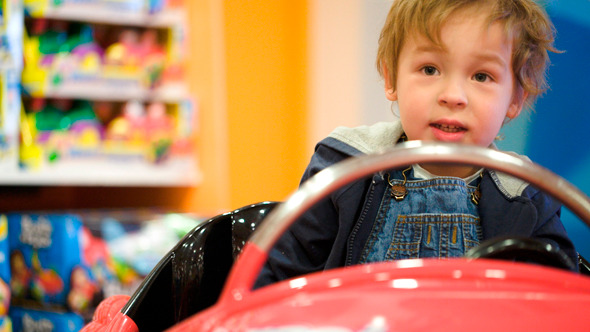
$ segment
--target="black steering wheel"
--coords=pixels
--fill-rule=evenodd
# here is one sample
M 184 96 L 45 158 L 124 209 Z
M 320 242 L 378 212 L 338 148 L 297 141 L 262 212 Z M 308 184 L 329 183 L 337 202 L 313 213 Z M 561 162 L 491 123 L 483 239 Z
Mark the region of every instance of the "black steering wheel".
M 558 247 L 537 239 L 518 237 L 504 237 L 500 238 L 490 239 L 483 242 L 478 246 L 469 250 L 464 257 L 474 259 L 483 258 L 509 260 L 521 262 L 533 263 L 562 269 L 569 270 L 576 270 L 576 265 L 566 253 Z

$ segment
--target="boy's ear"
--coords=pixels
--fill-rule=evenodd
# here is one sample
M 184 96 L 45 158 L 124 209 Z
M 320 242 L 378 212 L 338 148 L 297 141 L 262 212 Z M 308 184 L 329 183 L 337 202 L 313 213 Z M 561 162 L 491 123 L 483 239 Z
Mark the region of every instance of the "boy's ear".
M 397 99 L 397 92 L 393 87 L 393 86 L 390 75 L 389 76 L 389 71 L 386 65 L 384 63 L 383 65 L 383 72 L 385 83 L 385 95 L 388 100 L 392 101 L 396 101 Z
M 509 107 L 507 112 L 506 115 L 507 118 L 512 119 L 516 118 L 521 112 L 524 106 L 524 103 L 528 96 L 528 92 L 524 91 L 521 90 L 518 94 L 514 96 L 512 102 Z

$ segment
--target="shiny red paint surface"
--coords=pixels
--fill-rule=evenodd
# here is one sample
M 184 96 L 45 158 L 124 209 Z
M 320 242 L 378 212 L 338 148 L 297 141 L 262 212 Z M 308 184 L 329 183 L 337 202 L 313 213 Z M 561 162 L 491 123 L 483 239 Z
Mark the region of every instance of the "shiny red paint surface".
M 590 278 L 560 270 L 527 264 L 498 261 L 454 259 L 450 260 L 409 260 L 339 269 L 278 283 L 256 291 L 245 290 L 242 286 L 227 288 L 219 303 L 213 307 L 188 319 L 169 330 L 172 331 L 427 331 L 588 331 L 590 324 Z
M 129 299 L 129 296 L 123 295 L 116 295 L 108 298 L 101 302 L 94 313 L 92 321 L 84 327 L 80 332 L 138 332 L 138 329 L 135 323 L 128 317 L 121 312 L 121 310 L 125 305 Z

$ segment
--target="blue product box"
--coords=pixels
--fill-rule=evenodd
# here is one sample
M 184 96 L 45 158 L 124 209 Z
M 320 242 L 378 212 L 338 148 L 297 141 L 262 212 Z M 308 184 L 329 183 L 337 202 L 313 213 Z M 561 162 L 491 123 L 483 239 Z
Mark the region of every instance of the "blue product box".
M 11 273 L 10 270 L 10 266 L 8 258 L 9 256 L 8 224 L 6 215 L 1 214 L 0 217 L 0 316 L 6 315 L 8 310 L 8 306 L 10 302 L 10 289 L 9 285 Z
M 84 321 L 81 316 L 71 312 L 55 312 L 17 307 L 12 307 L 10 311 L 10 317 L 12 321 L 12 327 L 14 332 L 29 331 L 42 331 L 65 332 L 71 332 L 78 331 L 84 326 Z
M 8 224 L 11 278 L 10 285 L 13 299 L 13 303 L 22 304 L 32 300 L 43 305 L 55 305 L 75 311 L 81 312 L 89 306 L 97 290 L 96 283 L 84 258 L 83 234 L 84 230 L 79 216 L 72 214 L 8 214 Z
M 0 217 L 0 332 L 11 332 L 12 330 L 11 321 L 8 315 L 11 294 L 9 285 L 10 279 L 10 268 L 8 259 L 9 255 L 8 232 L 8 224 L 6 216 L 2 214 Z

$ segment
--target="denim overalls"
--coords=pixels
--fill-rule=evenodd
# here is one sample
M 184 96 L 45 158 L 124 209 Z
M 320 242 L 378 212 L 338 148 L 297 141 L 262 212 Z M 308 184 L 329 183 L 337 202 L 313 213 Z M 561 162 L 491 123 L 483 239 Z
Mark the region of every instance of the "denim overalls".
M 469 184 L 463 179 L 452 177 L 434 177 L 426 179 L 415 179 L 414 170 L 418 167 L 421 173 L 427 172 L 415 165 L 412 169 L 391 171 L 385 174 L 391 185 L 404 185 L 408 193 L 402 200 L 396 200 L 389 190 L 385 191 L 375 223 L 366 243 L 360 259 L 360 263 L 375 262 L 401 259 L 434 257 L 445 258 L 463 256 L 467 250 L 478 245 L 482 237 L 477 205 L 473 200 L 473 195 L 481 178 L 478 174 L 469 178 Z

